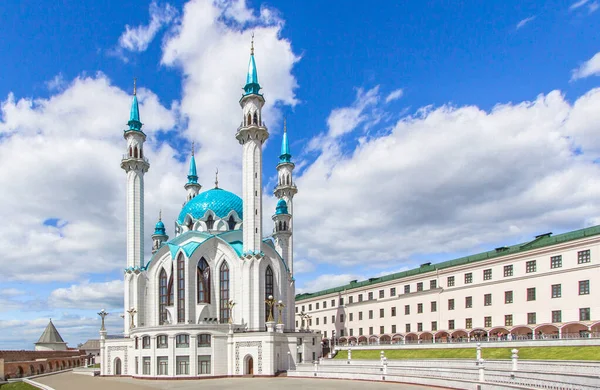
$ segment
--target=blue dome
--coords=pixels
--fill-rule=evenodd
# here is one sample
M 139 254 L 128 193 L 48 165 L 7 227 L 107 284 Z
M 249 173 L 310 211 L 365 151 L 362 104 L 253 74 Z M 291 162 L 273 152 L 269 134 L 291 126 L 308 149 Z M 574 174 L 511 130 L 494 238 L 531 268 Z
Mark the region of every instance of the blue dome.
M 178 218 L 178 223 L 183 224 L 186 214 L 190 214 L 195 219 L 203 218 L 207 210 L 211 210 L 220 218 L 226 217 L 231 210 L 235 211 L 240 219 L 243 219 L 243 203 L 240 197 L 228 191 L 219 188 L 215 188 L 210 190 L 202 192 L 185 204 Z
M 288 214 L 288 210 L 286 201 L 284 199 L 280 199 L 277 203 L 276 210 L 276 215 L 283 214 Z
M 166 233 L 164 224 L 161 219 L 156 223 L 155 228 L 155 233 L 153 234 L 160 235 L 165 235 L 165 233 Z

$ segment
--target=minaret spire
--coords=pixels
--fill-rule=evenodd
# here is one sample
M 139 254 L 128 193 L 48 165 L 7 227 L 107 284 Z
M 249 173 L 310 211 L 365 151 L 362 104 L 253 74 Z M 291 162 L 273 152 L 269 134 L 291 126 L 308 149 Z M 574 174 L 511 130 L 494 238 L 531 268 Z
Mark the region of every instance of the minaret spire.
M 243 89 L 244 89 L 244 96 L 252 94 L 258 94 L 261 88 L 259 82 L 258 83 L 257 69 L 254 57 L 254 34 L 252 34 L 251 48 L 250 61 L 249 59 L 248 71 L 247 75 L 246 84 Z
M 218 188 L 218 168 L 216 168 L 215 179 L 215 188 Z
M 136 82 L 136 78 L 134 78 L 133 95 L 132 103 L 130 113 L 130 119 L 128 122 L 129 130 L 141 131 L 142 125 L 140 118 L 137 94 Z
M 192 142 L 191 151 L 191 156 L 189 170 L 187 177 L 189 181 L 183 186 L 188 192 L 187 197 L 187 201 L 188 201 L 195 197 L 199 192 L 202 186 L 198 182 L 198 178 L 194 152 L 195 146 L 194 142 Z

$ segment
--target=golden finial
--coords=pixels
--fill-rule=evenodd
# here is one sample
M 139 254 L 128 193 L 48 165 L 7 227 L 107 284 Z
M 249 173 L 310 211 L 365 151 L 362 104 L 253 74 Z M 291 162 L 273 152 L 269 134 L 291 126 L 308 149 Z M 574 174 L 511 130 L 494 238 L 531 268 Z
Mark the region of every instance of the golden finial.
M 159 209 L 159 221 L 162 221 L 162 209 Z
M 192 141 L 191 150 L 191 156 L 194 156 L 194 141 Z
M 136 95 L 136 82 L 137 78 L 134 77 L 133 80 L 133 95 Z
M 254 55 L 254 32 L 252 32 L 251 39 L 252 37 L 251 42 L 251 55 Z
M 216 169 L 215 180 L 215 188 L 218 188 L 218 168 Z

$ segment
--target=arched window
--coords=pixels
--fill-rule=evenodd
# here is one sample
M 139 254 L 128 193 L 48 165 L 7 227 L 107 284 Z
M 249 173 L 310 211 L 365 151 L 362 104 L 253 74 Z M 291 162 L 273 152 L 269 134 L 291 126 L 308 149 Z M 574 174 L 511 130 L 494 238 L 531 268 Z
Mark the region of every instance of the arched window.
M 253 117 L 254 121 L 253 120 L 254 124 L 258 125 L 258 116 L 256 112 L 254 114 L 254 119 Z
M 160 273 L 159 278 L 159 324 L 161 325 L 166 323 L 167 319 L 167 311 L 166 307 L 168 303 L 168 292 L 167 277 L 166 272 L 163 267 Z
M 223 262 L 220 268 L 220 273 L 219 277 L 220 283 L 220 319 L 221 323 L 227 323 L 229 319 L 229 310 L 228 306 L 229 298 L 229 269 L 227 263 Z
M 134 149 L 134 157 L 137 158 L 138 158 L 138 150 L 136 146 Z
M 287 179 L 287 184 L 290 185 L 291 183 L 290 177 L 288 174 Z
M 198 263 L 197 270 L 197 303 L 210 303 L 210 284 L 211 286 L 210 277 L 210 269 L 205 259 L 201 258 Z
M 139 151 L 140 158 L 143 158 L 143 150 L 141 147 Z
M 269 297 L 274 295 L 274 281 L 272 268 L 268 265 L 265 272 L 265 299 L 268 299 Z M 271 313 L 272 316 L 273 314 L 273 307 L 269 308 L 267 304 L 265 302 L 265 320 L 266 322 L 269 316 L 269 310 Z
M 283 230 L 286 231 L 287 229 L 287 225 L 286 221 L 283 221 Z
M 129 157 L 133 157 L 133 153 L 131 145 L 129 148 Z
M 185 262 L 183 254 L 180 254 L 177 261 L 177 296 L 178 300 L 177 307 L 177 319 L 178 323 L 185 323 Z
M 281 231 L 282 229 L 282 221 L 279 221 L 278 224 L 278 231 Z
M 206 221 L 207 228 L 208 230 L 212 230 L 214 225 L 214 219 L 212 215 L 209 215 Z
M 174 298 L 173 279 L 174 275 L 173 270 L 173 266 L 172 264 L 171 270 L 171 274 L 169 278 L 168 286 L 167 291 L 167 306 L 172 306 L 174 303 Z
M 228 224 L 229 230 L 234 230 L 236 225 L 236 222 L 233 216 L 230 216 L 228 220 Z
M 191 219 L 192 218 L 190 218 L 187 223 L 186 227 L 191 231 L 193 228 L 193 223 Z
M 252 114 L 248 113 L 247 118 L 247 124 L 246 124 L 247 126 L 251 125 L 251 115 Z

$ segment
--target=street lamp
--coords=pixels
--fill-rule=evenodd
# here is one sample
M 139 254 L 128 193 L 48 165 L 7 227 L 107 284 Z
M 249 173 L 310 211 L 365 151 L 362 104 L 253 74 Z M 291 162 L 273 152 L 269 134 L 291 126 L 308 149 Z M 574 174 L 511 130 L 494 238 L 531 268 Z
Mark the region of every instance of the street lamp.
M 230 300 L 227 302 L 227 306 L 229 313 L 229 317 L 228 322 L 229 324 L 233 323 L 232 312 L 232 310 L 236 303 L 232 300 Z
M 274 322 L 273 313 L 273 306 L 275 305 L 275 301 L 273 297 L 273 295 L 269 295 L 267 299 L 265 299 L 265 303 L 267 304 L 268 308 L 268 315 L 267 322 Z
M 283 324 L 282 319 L 282 311 L 285 306 L 282 300 L 279 300 L 275 307 L 277 307 L 279 316 L 277 324 Z
M 137 310 L 133 307 L 128 310 L 127 309 L 127 313 L 129 313 L 131 322 L 130 323 L 130 329 L 135 328 L 134 319 L 134 317 L 137 312 Z
M 110 313 L 108 313 L 103 309 L 98 313 L 97 313 L 101 318 L 101 331 L 105 331 L 105 317 Z

